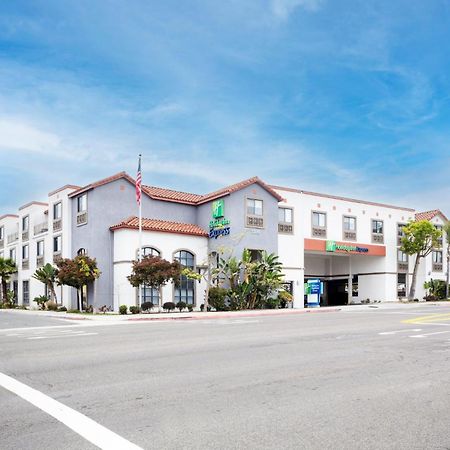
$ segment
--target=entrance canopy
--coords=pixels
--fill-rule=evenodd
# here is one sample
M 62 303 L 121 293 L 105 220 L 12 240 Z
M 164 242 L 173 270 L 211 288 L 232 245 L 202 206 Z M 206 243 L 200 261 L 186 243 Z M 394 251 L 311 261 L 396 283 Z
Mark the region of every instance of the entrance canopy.
M 349 254 L 371 256 L 386 256 L 386 247 L 382 245 L 361 244 L 352 242 L 343 242 L 331 240 L 326 240 L 305 238 L 304 243 L 304 248 L 305 252 L 314 252 L 331 255 L 336 254 Z

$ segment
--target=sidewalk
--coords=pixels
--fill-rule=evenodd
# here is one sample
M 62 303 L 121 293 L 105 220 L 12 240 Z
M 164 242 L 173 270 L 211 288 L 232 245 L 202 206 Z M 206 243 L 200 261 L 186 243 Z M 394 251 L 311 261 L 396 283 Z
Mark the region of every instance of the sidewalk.
M 284 309 L 262 310 L 229 311 L 211 312 L 189 312 L 153 313 L 130 315 L 132 314 L 122 315 L 112 313 L 102 314 L 82 314 L 59 312 L 32 310 L 20 310 L 16 309 L 0 310 L 0 312 L 5 311 L 13 312 L 19 314 L 29 314 L 55 318 L 64 320 L 77 321 L 115 322 L 128 321 L 157 321 L 180 320 L 198 320 L 225 319 L 244 317 L 275 316 L 286 316 L 304 314 L 310 314 L 331 313 L 351 311 L 360 311 L 380 309 L 412 309 L 420 307 L 447 306 L 450 308 L 450 302 L 432 302 L 406 303 L 389 302 L 385 303 L 379 303 L 359 305 L 345 305 L 337 307 L 328 307 L 304 309 Z

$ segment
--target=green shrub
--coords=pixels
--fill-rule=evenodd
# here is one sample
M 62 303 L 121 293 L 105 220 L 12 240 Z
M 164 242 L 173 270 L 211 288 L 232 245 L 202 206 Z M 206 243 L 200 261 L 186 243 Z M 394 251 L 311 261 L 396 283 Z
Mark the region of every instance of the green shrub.
M 142 312 L 147 312 L 151 310 L 154 306 L 152 302 L 150 301 L 146 301 L 148 302 L 144 302 L 141 304 L 141 308 Z
M 58 308 L 57 311 L 60 312 L 67 312 L 67 308 L 64 306 L 62 306 Z
M 174 310 L 176 306 L 175 303 L 171 302 L 165 302 L 163 305 L 163 309 L 169 312 Z
M 227 297 L 229 293 L 229 290 L 224 288 L 218 287 L 211 287 L 209 291 L 208 298 L 208 302 L 210 306 L 218 311 L 225 311 L 229 309 L 227 302 Z
M 200 305 L 200 309 L 203 313 L 205 306 L 204 304 L 203 304 Z M 211 311 L 212 308 L 211 305 L 208 305 L 207 311 Z
M 122 315 L 128 314 L 127 313 L 128 308 L 127 305 L 120 305 L 119 308 L 119 313 Z
M 45 309 L 45 303 L 49 301 L 49 299 L 47 296 L 43 295 L 36 297 L 33 300 L 34 303 L 35 301 L 40 309 Z
M 176 308 L 178 308 L 180 312 L 187 307 L 186 303 L 182 301 L 179 301 L 178 303 L 177 301 Z
M 50 311 L 57 311 L 58 307 L 58 305 L 53 301 L 48 301 L 45 305 L 46 309 Z
M 264 303 L 264 307 L 267 309 L 277 309 L 279 306 L 280 302 L 279 298 L 267 298 Z
M 81 312 L 77 309 L 71 309 L 67 310 L 67 313 L 79 313 Z
M 129 311 L 130 309 L 131 314 L 139 314 L 141 312 L 141 308 L 138 306 L 130 306 Z
M 284 290 L 279 291 L 278 294 L 279 306 L 282 308 L 286 308 L 288 304 L 289 303 L 293 301 L 293 297 L 290 293 L 283 289 Z
M 189 312 L 192 312 L 194 308 L 194 305 L 190 304 L 188 304 L 187 307 Z

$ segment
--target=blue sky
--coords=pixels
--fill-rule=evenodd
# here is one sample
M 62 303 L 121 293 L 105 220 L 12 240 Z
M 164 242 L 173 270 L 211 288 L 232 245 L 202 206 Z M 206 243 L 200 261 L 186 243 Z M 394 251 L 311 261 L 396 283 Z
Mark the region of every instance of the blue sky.
M 85 184 L 123 170 L 135 175 L 138 153 L 144 153 L 143 182 L 201 194 L 256 174 L 270 183 L 426 209 L 440 208 L 450 215 L 450 51 L 450 0 L 347 1 L 343 0 L 279 0 L 173 1 L 17 0 L 0 4 L 0 213 L 12 212 L 31 199 L 43 199 L 48 192 L 64 184 Z

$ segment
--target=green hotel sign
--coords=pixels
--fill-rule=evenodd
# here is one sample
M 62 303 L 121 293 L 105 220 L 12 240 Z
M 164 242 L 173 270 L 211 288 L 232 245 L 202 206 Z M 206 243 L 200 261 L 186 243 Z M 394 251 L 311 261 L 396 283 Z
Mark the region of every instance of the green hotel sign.
M 349 245 L 344 243 L 339 243 L 335 241 L 330 240 L 326 240 L 326 251 L 329 252 L 334 252 L 338 251 L 351 252 L 366 253 L 370 250 L 369 249 L 365 247 L 361 247 L 353 245 Z
M 230 220 L 224 217 L 224 199 L 220 199 L 212 202 L 212 216 L 213 220 L 210 221 L 209 226 L 210 230 L 209 233 L 209 237 L 216 239 L 220 236 L 226 236 L 230 234 Z

